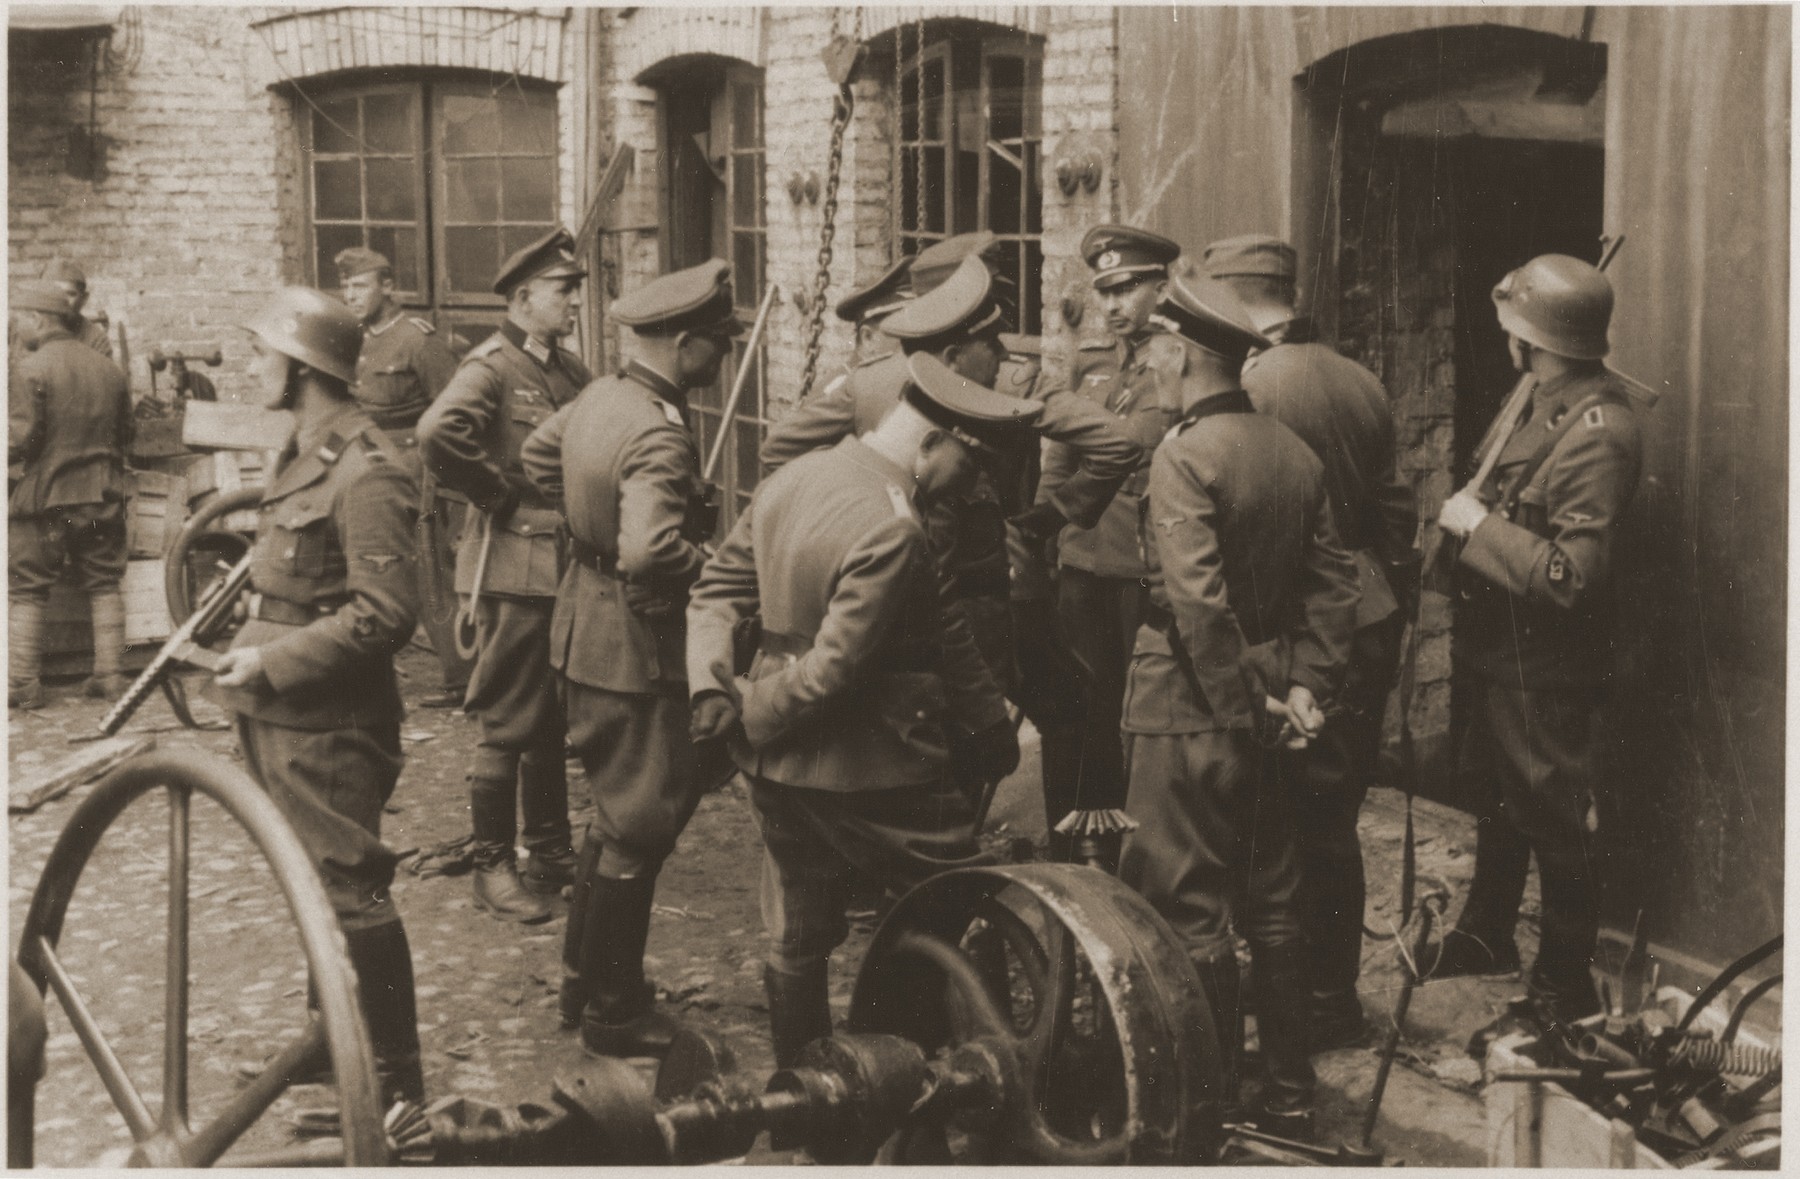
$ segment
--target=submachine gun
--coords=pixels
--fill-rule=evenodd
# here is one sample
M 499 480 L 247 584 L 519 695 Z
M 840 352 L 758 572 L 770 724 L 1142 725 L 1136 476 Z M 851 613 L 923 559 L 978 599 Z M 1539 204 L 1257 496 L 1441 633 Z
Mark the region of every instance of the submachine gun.
M 186 708 L 185 698 L 178 695 L 170 676 L 179 665 L 190 665 L 216 671 L 218 655 L 206 645 L 220 636 L 232 620 L 233 608 L 249 584 L 252 558 L 248 553 L 207 589 L 189 617 L 174 632 L 133 683 L 99 722 L 100 736 L 114 736 L 155 690 L 162 687 L 183 723 L 196 728 Z

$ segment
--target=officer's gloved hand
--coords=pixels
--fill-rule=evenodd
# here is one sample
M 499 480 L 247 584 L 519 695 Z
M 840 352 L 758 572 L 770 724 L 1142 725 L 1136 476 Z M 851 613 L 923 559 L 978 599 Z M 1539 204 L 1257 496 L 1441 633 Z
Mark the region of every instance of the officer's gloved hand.
M 1068 520 L 1053 502 L 1046 500 L 1010 518 L 1006 522 L 1033 539 L 1044 540 L 1056 535 L 1068 524 Z
M 1003 719 L 961 741 L 959 751 L 967 776 L 975 781 L 990 782 L 1005 778 L 1018 767 L 1020 756 L 1016 730 L 1010 718 Z
M 520 493 L 508 484 L 488 512 L 489 519 L 493 526 L 498 527 L 505 525 L 515 513 L 520 504 Z
M 691 702 L 690 740 L 695 743 L 718 739 L 729 733 L 739 720 L 739 713 L 736 705 L 727 693 L 714 689 L 701 692 Z
M 667 619 L 677 613 L 677 603 L 667 591 L 646 583 L 626 582 L 624 586 L 624 594 L 627 606 L 632 612 L 645 619 L 654 621 Z

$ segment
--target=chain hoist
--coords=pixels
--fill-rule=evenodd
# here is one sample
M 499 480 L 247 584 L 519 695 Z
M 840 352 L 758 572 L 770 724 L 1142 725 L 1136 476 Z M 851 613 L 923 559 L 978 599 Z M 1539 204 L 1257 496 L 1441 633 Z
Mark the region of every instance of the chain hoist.
M 853 84 L 867 50 L 862 43 L 863 10 L 859 7 L 853 9 L 852 35 L 845 37 L 836 27 L 838 18 L 834 14 L 834 36 L 822 55 L 828 74 L 838 90 L 834 103 L 827 176 L 823 194 L 821 236 L 808 328 L 808 336 L 798 398 L 803 401 L 809 394 L 815 380 L 821 349 L 827 293 L 830 283 L 839 187 L 842 172 L 844 139 L 854 108 Z

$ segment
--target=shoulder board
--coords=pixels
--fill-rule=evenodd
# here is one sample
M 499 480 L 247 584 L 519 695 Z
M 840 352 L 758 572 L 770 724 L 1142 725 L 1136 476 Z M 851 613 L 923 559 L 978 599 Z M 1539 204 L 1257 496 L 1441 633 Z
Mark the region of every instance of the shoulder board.
M 1183 420 L 1170 427 L 1163 437 L 1163 441 L 1168 441 L 1181 435 L 1193 421 Z
M 341 457 L 347 442 L 358 435 L 352 435 L 350 439 L 334 432 L 321 445 L 316 452 L 319 459 L 328 466 L 335 464 Z
M 885 488 L 897 518 L 906 519 L 913 519 L 913 512 L 910 502 L 902 489 L 890 483 Z
M 854 367 L 859 369 L 879 364 L 894 354 L 890 353 L 883 355 L 860 359 Z
M 416 317 L 408 316 L 408 321 L 420 331 L 427 335 L 434 334 L 436 330 L 435 326 L 431 321 L 421 317 Z
M 663 415 L 670 425 L 680 429 L 686 429 L 686 424 L 678 408 L 668 401 L 658 397 L 652 398 L 662 411 Z
M 500 350 L 504 338 L 496 331 L 480 343 L 471 348 L 465 355 L 465 360 L 475 360 L 491 355 Z
M 1606 426 L 1606 420 L 1604 411 L 1605 407 L 1601 405 L 1594 405 L 1583 414 L 1582 419 L 1584 426 L 1591 428 L 1600 428 Z

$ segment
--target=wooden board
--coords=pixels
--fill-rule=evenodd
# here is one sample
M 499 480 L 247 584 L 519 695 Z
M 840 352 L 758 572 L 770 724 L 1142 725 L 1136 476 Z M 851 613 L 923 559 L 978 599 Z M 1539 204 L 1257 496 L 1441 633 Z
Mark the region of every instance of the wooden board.
M 164 561 L 160 558 L 129 561 L 120 587 L 126 610 L 126 644 L 159 643 L 172 632 L 164 588 Z M 46 611 L 42 646 L 47 657 L 90 652 L 92 648 L 91 618 L 87 595 L 63 585 L 52 588 Z
M 173 543 L 185 519 L 186 501 L 186 481 L 174 475 L 155 471 L 130 469 L 126 472 L 129 491 L 127 526 L 128 550 L 131 558 L 161 558 Z
M 230 450 L 277 451 L 284 447 L 293 430 L 292 413 L 236 403 L 191 401 L 187 405 L 181 440 L 188 446 Z
M 9 813 L 29 812 L 87 782 L 95 780 L 126 760 L 154 748 L 156 744 L 155 736 L 118 735 L 86 745 L 39 772 L 14 780 L 9 789 Z

